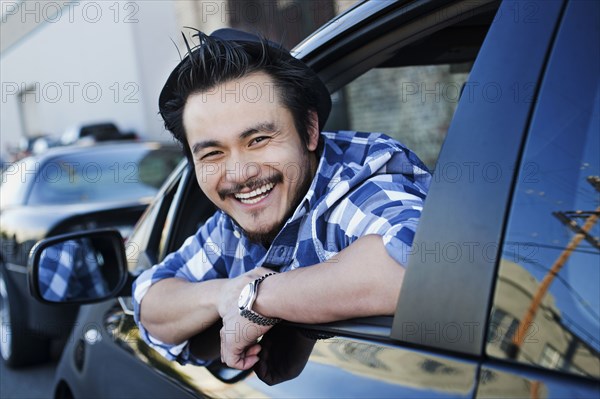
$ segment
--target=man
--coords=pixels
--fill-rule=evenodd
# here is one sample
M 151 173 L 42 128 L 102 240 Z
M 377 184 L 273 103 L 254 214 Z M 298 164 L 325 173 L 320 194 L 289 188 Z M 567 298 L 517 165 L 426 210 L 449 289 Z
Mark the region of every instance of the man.
M 320 133 L 331 109 L 330 94 L 313 71 L 284 50 L 251 34 L 223 28 L 208 36 L 198 32 L 199 42 L 173 71 L 161 93 L 159 107 L 167 129 L 181 142 L 189 160 L 193 163 L 200 188 L 219 209 L 181 248 L 138 278 L 134 286 L 135 317 L 143 337 L 168 358 L 201 364 L 190 350 L 190 339 L 221 321 L 221 359 L 232 368 L 250 369 L 259 361 L 261 348 L 257 340 L 281 320 L 302 323 L 321 323 L 363 316 L 394 314 L 405 265 L 430 178 L 422 162 L 399 143 L 383 135 L 350 132 Z

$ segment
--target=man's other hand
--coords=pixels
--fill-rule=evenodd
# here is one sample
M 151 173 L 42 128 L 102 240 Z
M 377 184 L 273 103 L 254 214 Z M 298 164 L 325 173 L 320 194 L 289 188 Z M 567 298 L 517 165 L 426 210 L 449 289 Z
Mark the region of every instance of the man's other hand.
M 221 344 L 221 361 L 230 367 L 242 370 L 246 370 L 252 368 L 259 360 L 259 355 L 261 347 L 257 340 L 273 327 L 271 326 L 262 326 L 254 323 L 239 314 L 239 309 L 235 305 L 223 318 L 223 326 L 220 332 Z

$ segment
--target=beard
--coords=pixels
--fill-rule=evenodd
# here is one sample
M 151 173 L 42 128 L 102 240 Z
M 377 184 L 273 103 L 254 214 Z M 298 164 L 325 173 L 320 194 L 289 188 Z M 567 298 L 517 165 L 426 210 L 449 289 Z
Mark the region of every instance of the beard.
M 267 225 L 259 227 L 256 231 L 249 231 L 245 229 L 238 224 L 248 239 L 252 242 L 262 244 L 265 248 L 269 248 L 272 243 L 283 227 L 288 220 L 293 214 L 308 191 L 314 177 L 312 172 L 313 170 L 311 159 L 308 151 L 307 150 L 304 164 L 300 170 L 307 171 L 301 177 L 302 181 L 294 195 L 290 207 L 282 218 L 282 219 L 269 226 Z M 280 175 L 278 182 L 283 182 L 283 176 Z M 253 217 L 259 217 L 256 213 Z
M 271 226 L 265 226 L 255 231 L 249 231 L 242 228 L 243 232 L 250 241 L 262 244 L 265 248 L 269 248 L 271 244 L 284 226 L 287 221 L 293 214 L 308 190 L 312 181 L 312 176 L 307 173 L 304 178 L 299 190 L 295 194 L 292 201 L 292 205 L 282 219 Z

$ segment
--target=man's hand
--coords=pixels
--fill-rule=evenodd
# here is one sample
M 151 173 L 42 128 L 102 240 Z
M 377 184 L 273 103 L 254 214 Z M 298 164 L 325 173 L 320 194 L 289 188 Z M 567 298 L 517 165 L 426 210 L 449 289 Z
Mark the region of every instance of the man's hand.
M 239 314 L 238 301 L 239 296 L 243 288 L 248 284 L 266 274 L 274 272 L 273 270 L 261 267 L 259 267 L 235 278 L 229 279 L 222 291 L 219 302 L 218 310 L 223 322 L 223 326 L 220 332 L 221 342 L 221 360 L 230 367 L 243 370 L 251 368 L 258 360 L 258 354 L 262 348 L 257 343 L 258 339 L 272 327 L 270 326 L 260 326 L 243 317 Z
M 242 370 L 246 370 L 252 368 L 259 360 L 258 355 L 262 348 L 257 340 L 273 327 L 271 326 L 262 326 L 254 323 L 240 315 L 238 307 L 234 306 L 223 318 L 223 326 L 220 332 L 221 344 L 221 361 L 230 367 Z

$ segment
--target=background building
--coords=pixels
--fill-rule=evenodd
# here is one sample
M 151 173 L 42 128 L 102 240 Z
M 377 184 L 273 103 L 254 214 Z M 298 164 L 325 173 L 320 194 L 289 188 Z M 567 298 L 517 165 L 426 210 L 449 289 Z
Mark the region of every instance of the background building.
M 0 74 L 1 78 L 1 107 L 0 142 L 2 153 L 22 139 L 44 134 L 59 135 L 71 126 L 97 122 L 115 122 L 122 130 L 135 132 L 146 137 L 164 139 L 156 105 L 158 94 L 167 74 L 178 58 L 171 40 L 178 33 L 174 7 L 170 2 L 155 1 L 129 2 L 103 2 L 85 1 L 77 2 L 2 1 Z
M 355 5 L 356 0 L 203 0 L 157 1 L 81 1 L 63 2 L 2 0 L 1 5 L 1 50 L 0 61 L 1 93 L 0 154 L 4 154 L 21 141 L 43 135 L 57 136 L 85 124 L 104 122 L 113 122 L 122 130 L 150 139 L 171 140 L 171 136 L 165 132 L 158 113 L 157 99 L 163 83 L 184 52 L 182 33 L 193 43 L 193 27 L 208 32 L 227 26 L 243 29 L 260 34 L 290 49 L 334 16 Z M 464 70 L 443 65 L 424 68 L 399 68 L 373 70 L 331 97 L 334 106 L 326 128 L 384 132 L 398 139 L 416 152 L 432 170 L 467 75 Z M 389 99 L 389 104 L 399 104 L 398 109 L 379 109 L 373 105 L 382 101 L 371 101 L 382 97 Z
M 345 1 L 226 0 L 220 1 L 193 0 L 183 1 L 82 1 L 60 2 L 16 1 L 0 1 L 1 22 L 0 62 L 1 92 L 0 154 L 4 154 L 23 140 L 43 135 L 60 135 L 68 129 L 89 123 L 114 122 L 122 131 L 133 131 L 144 138 L 170 140 L 157 113 L 157 97 L 169 72 L 180 59 L 174 44 L 183 49 L 181 31 L 190 36 L 193 32 L 182 28 L 189 26 L 209 32 L 224 26 L 231 26 L 256 32 L 283 43 L 290 48 L 333 16 L 354 4 L 355 0 Z

